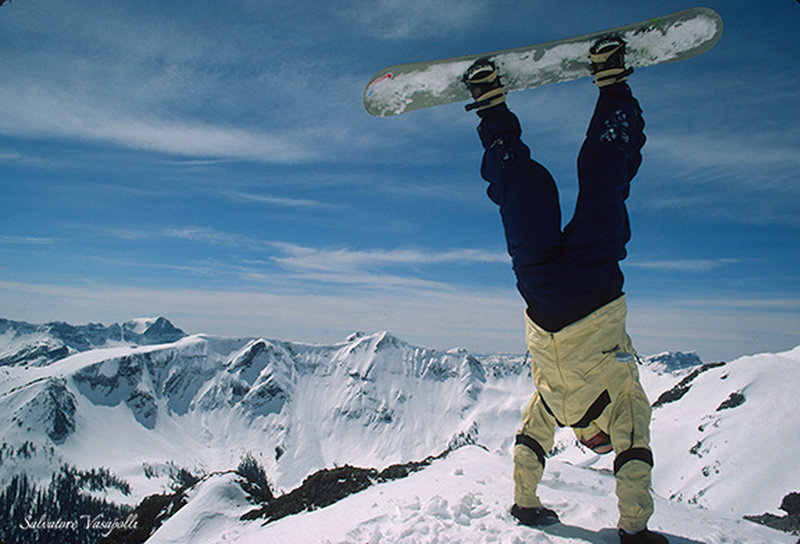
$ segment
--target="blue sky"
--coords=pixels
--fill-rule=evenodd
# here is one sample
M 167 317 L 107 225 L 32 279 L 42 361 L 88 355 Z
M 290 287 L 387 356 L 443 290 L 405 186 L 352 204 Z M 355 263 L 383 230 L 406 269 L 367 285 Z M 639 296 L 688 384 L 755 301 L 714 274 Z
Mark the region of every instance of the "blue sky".
M 476 353 L 524 352 L 522 301 L 516 292 L 497 212 L 478 174 L 481 150 L 475 133 L 476 117 L 458 104 L 382 119 L 368 116 L 360 101 L 369 77 L 386 65 L 517 47 L 603 29 L 693 6 L 679 1 L 451 1 L 291 2 L 246 0 L 178 2 L 12 0 L 0 10 L 0 317 L 29 321 L 112 322 L 162 314 L 186 331 L 329 343 L 357 330 L 387 330 L 412 343 L 444 349 L 461 345 Z M 629 203 L 633 234 L 624 268 L 630 309 L 629 329 L 641 353 L 694 349 L 707 361 L 764 351 L 780 351 L 800 344 L 800 122 L 800 76 L 796 38 L 800 31 L 800 3 L 792 0 L 708 2 L 726 21 L 722 40 L 711 52 L 690 61 L 637 70 L 630 82 L 645 111 L 648 140 Z M 526 141 L 559 182 L 565 219 L 570 217 L 576 191 L 575 158 L 597 94 L 590 78 L 511 94 L 508 102 L 522 119 Z

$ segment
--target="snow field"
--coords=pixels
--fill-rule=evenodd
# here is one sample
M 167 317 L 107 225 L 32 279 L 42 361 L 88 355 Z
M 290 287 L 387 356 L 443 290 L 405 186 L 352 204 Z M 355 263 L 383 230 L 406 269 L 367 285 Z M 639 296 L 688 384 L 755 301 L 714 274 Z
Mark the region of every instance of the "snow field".
M 148 544 L 175 544 L 183 542 L 206 544 L 228 542 L 247 544 L 278 542 L 285 544 L 437 544 L 454 543 L 539 544 L 618 543 L 615 527 L 617 514 L 613 475 L 609 473 L 558 463 L 550 463 L 540 489 L 543 501 L 560 513 L 562 524 L 536 529 L 517 525 L 508 513 L 512 501 L 511 456 L 486 451 L 478 446 L 466 446 L 435 462 L 431 466 L 404 479 L 374 486 L 323 509 L 290 516 L 264 526 L 258 521 L 241 523 L 236 519 L 245 509 L 237 492 L 228 488 L 236 485 L 226 476 L 206 482 L 187 506 L 171 519 L 149 540 Z M 672 544 L 771 544 L 795 542 L 795 538 L 742 520 L 720 517 L 718 513 L 669 502 L 657 496 L 655 514 L 650 527 L 666 534 Z

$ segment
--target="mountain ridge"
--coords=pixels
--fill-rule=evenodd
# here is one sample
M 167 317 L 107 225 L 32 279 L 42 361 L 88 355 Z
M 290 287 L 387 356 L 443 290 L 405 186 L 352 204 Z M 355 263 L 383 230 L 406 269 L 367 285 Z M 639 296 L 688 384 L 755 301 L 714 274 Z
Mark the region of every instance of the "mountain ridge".
M 154 318 L 137 318 L 121 324 L 117 323 L 107 326 L 97 323 L 75 326 L 59 321 L 37 324 L 0 318 L 0 335 L 3 339 L 0 349 L 0 366 L 14 366 L 19 364 L 44 366 L 73 354 L 114 345 L 150 345 L 173 342 L 187 335 L 177 328 L 167 319 L 163 317 Z

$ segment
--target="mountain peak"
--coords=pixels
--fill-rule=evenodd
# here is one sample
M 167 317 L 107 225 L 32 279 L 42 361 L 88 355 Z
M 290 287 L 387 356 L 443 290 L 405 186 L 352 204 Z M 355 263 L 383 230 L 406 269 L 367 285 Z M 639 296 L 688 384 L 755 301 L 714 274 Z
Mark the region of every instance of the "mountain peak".
M 658 354 L 645 358 L 645 362 L 650 368 L 659 373 L 668 373 L 700 366 L 704 363 L 695 352 L 686 352 L 677 351 L 673 352 L 666 352 Z
M 185 336 L 184 332 L 173 325 L 169 320 L 160 316 L 152 318 L 137 318 L 123 324 L 122 327 L 126 334 L 132 333 L 139 337 L 140 343 L 146 345 L 173 342 Z
M 133 319 L 121 325 L 117 323 L 107 326 L 97 323 L 90 323 L 76 326 L 62 321 L 54 321 L 43 324 L 32 324 L 24 322 L 0 319 L 0 366 L 45 366 L 73 354 L 99 348 L 123 345 L 152 345 L 174 342 L 186 336 L 184 332 L 176 327 L 167 319 L 163 317 Z

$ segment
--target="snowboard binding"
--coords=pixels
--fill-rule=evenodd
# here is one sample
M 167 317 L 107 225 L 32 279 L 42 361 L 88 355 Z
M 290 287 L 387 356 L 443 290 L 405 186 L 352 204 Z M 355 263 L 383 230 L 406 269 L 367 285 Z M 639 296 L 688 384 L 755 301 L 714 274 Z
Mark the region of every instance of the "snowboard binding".
M 472 96 L 475 101 L 465 106 L 465 110 L 469 111 L 477 109 L 479 112 L 505 102 L 506 94 L 499 77 L 497 67 L 494 62 L 486 58 L 482 58 L 475 61 L 465 72 L 462 79 L 467 86 Z
M 600 88 L 626 81 L 628 76 L 633 73 L 633 68 L 626 68 L 624 57 L 626 42 L 618 36 L 611 35 L 601 38 L 590 48 L 589 55 L 591 63 L 591 72 L 594 76 L 594 83 Z

